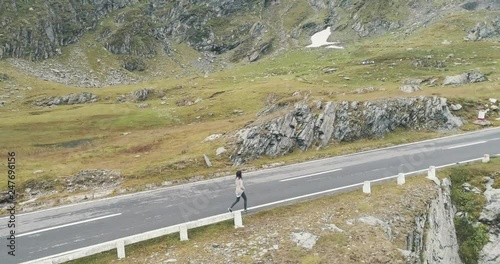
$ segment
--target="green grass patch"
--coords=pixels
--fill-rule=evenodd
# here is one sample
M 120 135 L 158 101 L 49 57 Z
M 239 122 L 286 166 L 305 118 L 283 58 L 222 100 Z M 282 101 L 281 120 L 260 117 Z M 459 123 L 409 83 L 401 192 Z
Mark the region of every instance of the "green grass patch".
M 459 255 L 463 263 L 472 264 L 478 263 L 479 255 L 482 248 L 488 243 L 489 239 L 489 235 L 488 230 L 486 226 L 482 224 L 475 225 L 466 218 L 461 218 L 455 217 L 454 222 L 456 230 L 457 237 L 459 244 Z

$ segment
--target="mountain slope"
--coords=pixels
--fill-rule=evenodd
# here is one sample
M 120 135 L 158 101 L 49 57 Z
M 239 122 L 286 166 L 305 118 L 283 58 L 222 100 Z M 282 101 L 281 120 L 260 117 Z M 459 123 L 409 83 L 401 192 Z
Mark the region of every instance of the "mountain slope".
M 483 9 L 493 10 L 500 8 L 500 4 L 496 0 L 469 1 L 445 0 L 432 2 L 420 0 L 387 1 L 383 0 L 369 1 L 364 0 L 346 1 L 312 0 L 307 2 L 298 0 L 228 1 L 184 0 L 180 1 L 152 0 L 147 1 L 131 0 L 99 0 L 77 1 L 72 0 L 26 1 L 0 0 L 0 58 L 22 58 L 35 61 L 55 58 L 57 63 L 84 71 L 93 70 L 105 75 L 120 71 L 125 83 L 159 77 L 163 78 L 185 76 L 195 73 L 203 74 L 227 68 L 236 63 L 255 61 L 269 54 L 280 54 L 284 51 L 307 45 L 312 34 L 329 26 L 333 29 L 332 39 L 349 43 L 365 37 L 379 36 L 389 32 L 401 35 L 408 34 L 449 13 Z M 83 77 L 78 81 L 68 82 L 74 85 L 88 87 L 117 84 L 97 74 Z M 75 52 L 90 60 L 88 65 L 71 60 L 64 62 L 64 56 L 73 57 Z M 82 82 L 83 78 L 97 79 L 94 83 Z M 18 66 L 27 62 L 17 62 Z

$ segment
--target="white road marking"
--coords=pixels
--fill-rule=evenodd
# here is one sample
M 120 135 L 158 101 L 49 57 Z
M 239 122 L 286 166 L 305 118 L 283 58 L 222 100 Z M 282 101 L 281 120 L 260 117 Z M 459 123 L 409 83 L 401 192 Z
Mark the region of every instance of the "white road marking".
M 363 183 L 359 183 L 346 186 L 331 189 L 323 191 L 313 193 L 295 197 L 282 200 L 264 204 L 247 208 L 250 210 L 268 206 L 287 202 L 300 199 L 318 195 L 321 194 L 332 192 L 339 190 L 341 190 L 354 187 L 363 185 Z
M 284 182 L 298 179 L 310 177 L 318 175 L 325 174 L 331 172 L 338 171 L 342 170 L 342 168 L 338 168 L 340 169 L 337 169 L 326 171 L 321 172 L 307 175 L 300 176 L 286 179 L 280 180 L 280 182 Z
M 447 149 L 452 149 L 464 147 L 480 144 L 486 143 L 488 141 L 478 141 L 480 142 L 476 142 L 465 144 L 455 146 L 446 148 Z
M 269 206 L 283 203 L 301 199 L 322 194 L 333 192 L 350 188 L 358 186 L 362 186 L 365 182 L 360 182 L 362 183 L 358 183 L 345 186 L 322 191 L 308 194 L 299 196 L 278 201 L 272 202 L 251 207 L 248 208 L 248 210 L 256 209 Z M 452 165 L 463 164 L 475 161 L 482 160 L 482 158 L 475 158 L 477 159 L 472 159 L 443 165 L 435 166 L 436 169 L 452 166 Z M 370 181 L 371 182 L 376 182 L 398 177 L 398 175 L 395 175 L 387 177 Z M 415 171 L 405 173 L 405 175 L 408 175 L 420 173 L 427 171 L 429 169 L 424 169 Z M 500 153 L 494 156 L 500 157 Z
M 90 222 L 99 220 L 116 216 L 123 214 L 121 213 L 115 213 L 117 214 L 108 215 L 90 219 L 80 221 L 66 224 L 62 225 L 56 226 L 34 231 L 21 234 L 16 237 L 21 237 L 39 233 L 52 230 L 61 228 Z

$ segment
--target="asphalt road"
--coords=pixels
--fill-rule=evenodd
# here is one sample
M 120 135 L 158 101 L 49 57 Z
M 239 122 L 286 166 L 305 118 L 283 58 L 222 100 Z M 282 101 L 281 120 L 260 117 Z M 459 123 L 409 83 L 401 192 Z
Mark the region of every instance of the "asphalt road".
M 16 215 L 16 257 L 7 255 L 8 218 L 0 218 L 0 236 L 4 242 L 0 254 L 1 263 L 18 263 L 104 242 L 127 236 L 210 216 L 224 213 L 234 200 L 234 175 L 222 178 L 98 200 L 83 203 Z M 481 157 L 485 154 L 495 155 L 500 154 L 500 127 L 471 133 L 342 156 L 247 173 L 243 174 L 250 211 L 255 211 L 281 204 L 332 193 L 339 188 L 396 175 L 401 172 L 407 173 L 426 169 L 430 166 L 440 166 Z M 243 204 L 241 200 L 234 210 L 242 209 Z

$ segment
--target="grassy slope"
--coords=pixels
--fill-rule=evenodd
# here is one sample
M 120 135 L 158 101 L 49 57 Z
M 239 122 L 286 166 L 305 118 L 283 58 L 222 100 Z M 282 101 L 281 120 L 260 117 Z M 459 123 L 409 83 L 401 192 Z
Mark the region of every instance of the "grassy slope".
M 402 79 L 414 77 L 435 77 L 441 80 L 446 76 L 476 69 L 488 74 L 489 82 L 466 85 L 458 88 L 448 87 L 424 87 L 424 90 L 411 95 L 436 95 L 448 97 L 460 102 L 466 99 L 477 100 L 500 96 L 498 87 L 500 77 L 496 64 L 500 57 L 500 52 L 491 52 L 498 49 L 498 43 L 486 41 L 482 42 L 463 42 L 464 29 L 469 29 L 478 21 L 482 21 L 487 13 L 478 13 L 476 17 L 468 14 L 454 15 L 405 39 L 386 37 L 366 40 L 353 44 L 344 50 L 301 49 L 290 51 L 278 57 L 264 59 L 255 63 L 212 74 L 208 78 L 193 77 L 176 80 L 160 80 L 143 84 L 95 89 L 80 89 L 33 79 L 13 69 L 4 62 L 0 62 L 0 67 L 21 87 L 32 86 L 33 90 L 23 92 L 30 101 L 43 95 L 61 95 L 84 91 L 96 93 L 102 100 L 95 104 L 40 109 L 25 103 L 10 104 L 10 108 L 20 108 L 15 113 L 1 108 L 0 140 L 2 163 L 7 150 L 19 152 L 19 183 L 38 177 L 52 179 L 73 174 L 82 169 L 120 169 L 127 179 L 123 187 L 140 187 L 148 183 L 156 183 L 199 175 L 213 176 L 218 172 L 233 170 L 229 163 L 228 154 L 215 158 L 215 149 L 226 144 L 226 138 L 208 143 L 200 143 L 204 138 L 213 133 L 230 133 L 255 118 L 255 114 L 264 106 L 264 100 L 271 94 L 282 100 L 297 100 L 291 96 L 296 91 L 309 94 L 309 98 L 325 100 L 370 100 L 380 98 L 409 95 L 398 91 Z M 250 163 L 247 167 L 280 161 L 291 162 L 345 153 L 363 149 L 400 143 L 439 136 L 435 133 L 400 131 L 381 140 L 362 140 L 351 144 L 343 143 L 317 151 L 297 152 L 285 157 L 274 159 L 266 158 Z M 141 109 L 132 103 L 114 104 L 116 96 L 144 87 L 164 89 L 168 104 L 161 106 L 159 98 L 150 100 L 151 108 Z M 445 70 L 412 67 L 412 60 L 430 55 L 434 61 L 445 61 Z M 57 144 L 82 139 L 96 139 L 90 143 L 71 148 L 42 146 L 49 144 Z M 353 89 L 372 86 L 387 90 L 362 95 L 352 94 Z M 194 100 L 201 97 L 204 102 L 190 106 L 177 106 L 176 102 L 183 99 Z M 214 168 L 206 169 L 201 156 L 205 152 L 212 160 Z M 323 74 L 323 68 L 334 67 L 339 70 L 332 74 Z M 358 65 L 364 59 L 375 60 L 375 65 Z M 33 175 L 33 170 L 44 169 L 43 175 Z M 244 110 L 243 116 L 235 115 L 233 110 Z M 444 39 L 451 41 L 452 45 L 441 45 Z M 4 178 L 0 178 L 0 186 L 6 186 Z M 475 109 L 469 106 L 469 111 L 474 115 Z M 133 132 L 125 137 L 121 132 Z M 473 129 L 470 124 L 465 129 Z

